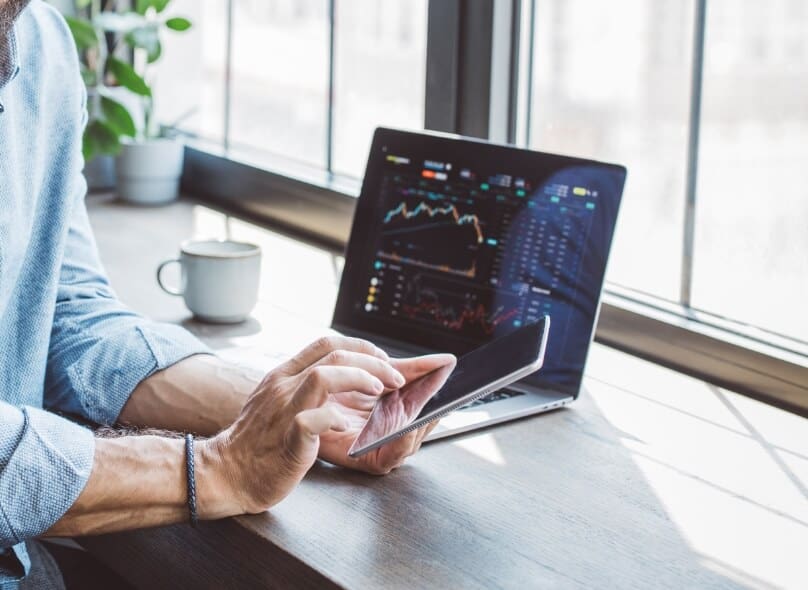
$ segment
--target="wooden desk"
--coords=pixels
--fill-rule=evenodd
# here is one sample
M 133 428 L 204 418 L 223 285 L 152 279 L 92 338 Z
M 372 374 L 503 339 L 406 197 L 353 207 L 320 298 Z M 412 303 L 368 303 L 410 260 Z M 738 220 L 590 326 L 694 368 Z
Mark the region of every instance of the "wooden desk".
M 202 588 L 293 587 L 404 588 L 808 588 L 808 424 L 806 420 L 596 344 L 590 356 L 586 394 L 570 408 L 425 446 L 405 467 L 381 479 L 318 463 L 292 495 L 268 513 L 203 524 L 197 531 L 185 525 L 84 539 L 83 545 L 140 587 Z M 184 202 L 161 209 L 136 209 L 92 198 L 90 210 L 104 261 L 122 300 L 157 319 L 182 323 L 217 348 L 239 345 L 267 351 L 266 364 L 273 364 L 277 352 L 300 346 L 326 329 L 335 297 L 338 262 L 325 252 L 238 222 L 232 224 L 233 236 L 262 243 L 265 253 L 261 301 L 251 321 L 236 327 L 211 327 L 191 322 L 180 300 L 161 293 L 153 278 L 159 261 L 176 254 L 179 240 L 195 235 L 224 235 L 224 219 L 219 215 Z

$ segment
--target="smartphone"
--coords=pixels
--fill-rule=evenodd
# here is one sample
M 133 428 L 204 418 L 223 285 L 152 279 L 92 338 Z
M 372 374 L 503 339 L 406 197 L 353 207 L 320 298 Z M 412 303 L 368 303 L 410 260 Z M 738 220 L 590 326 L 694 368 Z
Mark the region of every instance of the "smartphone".
M 546 316 L 539 321 L 523 326 L 508 334 L 474 350 L 454 362 L 444 366 L 381 397 L 376 403 L 367 421 L 348 452 L 349 457 L 358 457 L 501 388 L 538 371 L 542 365 L 549 332 L 550 318 Z

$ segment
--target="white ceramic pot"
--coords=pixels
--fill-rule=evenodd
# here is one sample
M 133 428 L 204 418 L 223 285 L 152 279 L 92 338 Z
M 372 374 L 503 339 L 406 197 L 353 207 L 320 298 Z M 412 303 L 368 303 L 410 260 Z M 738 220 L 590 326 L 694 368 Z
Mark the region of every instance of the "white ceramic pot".
M 179 191 L 179 183 L 183 165 L 184 149 L 182 142 L 173 139 L 159 138 L 149 140 L 124 142 L 121 151 L 116 160 L 117 191 L 120 198 L 131 203 L 143 205 L 156 205 L 171 202 L 177 198 Z
M 83 171 L 88 187 L 88 192 L 95 192 L 108 191 L 114 189 L 115 185 L 115 162 L 113 157 L 108 155 L 97 155 L 85 163 L 84 171 Z

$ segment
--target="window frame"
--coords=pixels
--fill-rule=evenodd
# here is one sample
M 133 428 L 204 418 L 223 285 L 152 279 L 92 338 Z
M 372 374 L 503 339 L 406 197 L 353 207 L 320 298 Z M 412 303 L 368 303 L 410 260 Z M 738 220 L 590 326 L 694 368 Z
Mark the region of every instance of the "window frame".
M 707 0 L 696 0 L 687 166 L 680 302 L 674 304 L 607 283 L 595 336 L 597 341 L 808 417 L 808 347 L 780 345 L 741 325 L 692 310 L 690 303 L 696 207 L 696 193 L 704 40 Z M 536 0 L 444 0 L 428 2 L 425 128 L 488 139 L 501 143 L 528 144 L 533 36 L 533 17 Z M 182 182 L 183 193 L 208 206 L 341 254 L 348 240 L 361 181 L 332 173 L 330 167 L 333 136 L 332 104 L 328 104 L 327 141 L 327 170 L 297 166 L 292 172 L 279 160 L 258 168 L 229 146 L 228 130 L 233 0 L 228 0 L 227 63 L 225 77 L 225 132 L 223 145 L 213 148 L 189 142 Z M 330 30 L 329 96 L 333 98 L 334 0 L 329 0 Z

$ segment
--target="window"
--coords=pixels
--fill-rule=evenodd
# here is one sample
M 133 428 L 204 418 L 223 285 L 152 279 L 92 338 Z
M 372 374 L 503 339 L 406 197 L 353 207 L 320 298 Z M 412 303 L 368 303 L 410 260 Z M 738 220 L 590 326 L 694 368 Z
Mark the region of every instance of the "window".
M 526 135 L 530 146 L 626 164 L 629 173 L 607 279 L 611 283 L 683 305 L 686 310 L 732 321 L 735 328 L 765 340 L 775 339 L 786 348 L 804 351 L 808 336 L 808 316 L 803 309 L 808 288 L 808 206 L 803 181 L 808 152 L 808 18 L 802 2 L 782 0 L 740 6 L 729 0 L 672 0 L 593 3 L 586 0 L 537 0 L 521 4 L 532 8 L 532 77 Z M 685 232 L 689 214 L 694 232 Z M 689 213 L 686 204 L 689 197 L 696 203 Z
M 582 0 L 541 0 L 536 3 L 532 101 L 529 141 L 532 147 L 620 163 L 629 168 L 619 225 L 615 235 L 608 280 L 672 300 L 678 299 L 680 287 L 686 161 L 693 17 L 692 5 L 680 0 L 663 0 L 651 3 L 644 0 L 598 3 Z
M 360 178 L 363 173 L 373 131 L 379 124 L 415 129 L 424 127 L 424 96 L 426 49 L 427 0 L 399 0 L 387 1 L 377 2 L 340 1 L 336 3 L 335 72 L 333 160 L 333 171 Z
M 193 135 L 220 143 L 224 140 L 225 73 L 226 69 L 227 21 L 226 3 L 219 0 L 174 0 L 171 10 L 177 14 L 186 15 L 195 25 L 181 35 L 166 35 L 164 42 L 166 48 L 159 63 L 154 88 L 158 120 L 165 124 L 176 125 Z
M 362 175 L 373 129 L 379 125 L 423 129 L 427 0 L 389 0 L 371 3 L 334 0 L 176 0 L 172 9 L 188 15 L 195 25 L 189 34 L 166 39 L 166 57 L 159 72 L 158 97 L 163 121 L 172 121 L 185 110 L 193 109 L 193 115 L 182 124 L 184 130 L 226 146 L 230 152 L 245 155 L 249 160 L 275 168 L 296 163 L 358 178 Z M 176 97 L 195 97 L 191 105 L 176 105 Z
M 327 103 L 329 72 L 328 48 L 329 44 L 328 3 L 322 0 L 297 0 L 286 2 L 268 2 L 264 0 L 234 0 L 233 5 L 231 102 L 229 112 L 230 130 L 228 141 L 230 146 L 275 154 L 324 168 L 326 161 Z
M 750 4 L 740 11 L 736 3 L 726 0 L 710 0 L 707 13 L 703 100 L 699 152 L 693 290 L 693 306 L 772 332 L 808 341 L 808 313 L 804 307 L 808 298 L 808 202 L 805 185 L 808 156 L 808 56 L 804 44 L 808 36 L 808 19 L 802 2 L 779 0 Z

